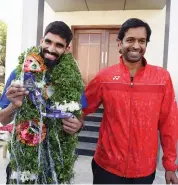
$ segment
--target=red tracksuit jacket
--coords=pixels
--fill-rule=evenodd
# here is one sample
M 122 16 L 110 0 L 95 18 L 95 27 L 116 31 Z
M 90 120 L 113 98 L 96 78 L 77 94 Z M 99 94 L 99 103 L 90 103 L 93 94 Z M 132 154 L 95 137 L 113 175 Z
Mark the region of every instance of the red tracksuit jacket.
M 158 149 L 158 130 L 160 131 L 162 148 L 164 152 L 163 161 L 163 165 L 166 170 L 176 171 L 177 167 L 175 164 L 176 157 L 176 145 L 178 133 L 177 127 L 178 123 L 177 106 L 171 79 L 169 73 L 163 68 L 147 64 L 146 60 L 144 58 L 145 66 L 138 71 L 134 78 L 133 82 L 131 82 L 130 75 L 128 68 L 124 65 L 121 56 L 119 64 L 107 68 L 98 73 L 96 77 L 89 83 L 85 90 L 85 95 L 88 103 L 88 107 L 83 109 L 85 115 L 92 113 L 103 103 L 104 108 L 104 112 L 102 121 L 99 132 L 99 137 L 94 158 L 97 164 L 106 170 L 116 175 L 131 178 L 135 178 L 147 176 L 154 172 L 156 168 Z

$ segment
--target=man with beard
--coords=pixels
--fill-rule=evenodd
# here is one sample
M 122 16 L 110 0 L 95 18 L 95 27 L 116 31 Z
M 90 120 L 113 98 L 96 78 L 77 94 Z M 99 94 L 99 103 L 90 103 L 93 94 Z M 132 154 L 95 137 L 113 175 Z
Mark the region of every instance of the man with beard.
M 160 133 L 161 142 L 164 154 L 163 159 L 163 165 L 166 171 L 165 173 L 166 183 L 178 184 L 178 180 L 175 173 L 177 166 L 175 163 L 176 157 L 177 127 L 178 123 L 177 114 L 177 107 L 171 78 L 168 71 L 160 67 L 149 65 L 144 57 L 147 45 L 150 40 L 151 30 L 148 24 L 136 18 L 133 18 L 126 21 L 121 27 L 118 36 L 118 43 L 121 55 L 119 63 L 105 69 L 98 73 L 94 79 L 87 86 L 84 93 L 89 106 L 83 109 L 85 115 L 94 112 L 102 103 L 104 107 L 103 119 L 100 128 L 99 137 L 95 154 L 92 162 L 93 180 L 93 184 L 152 184 L 155 178 L 156 167 L 158 148 L 158 128 Z
M 66 52 L 68 52 L 69 45 L 72 39 L 72 33 L 69 27 L 63 22 L 59 21 L 56 21 L 51 23 L 46 27 L 45 31 L 44 36 L 41 40 L 40 44 L 41 50 L 41 55 L 44 59 L 45 60 L 45 64 L 49 70 L 56 65 L 59 58 Z M 4 125 L 10 123 L 13 119 L 15 111 L 22 106 L 23 100 L 25 96 L 29 93 L 23 86 L 17 84 L 11 83 L 12 81 L 16 79 L 16 71 L 14 70 L 11 74 L 7 82 L 3 93 L 0 100 L 0 108 L 1 106 L 0 115 L 0 122 Z M 66 119 L 63 120 L 63 128 L 66 133 L 73 134 L 79 131 L 79 130 L 82 126 L 82 122 L 73 116 L 72 118 Z M 10 172 L 10 168 L 8 164 L 7 173 L 7 183 L 8 183 Z M 48 80 L 48 77 L 46 77 L 46 80 Z

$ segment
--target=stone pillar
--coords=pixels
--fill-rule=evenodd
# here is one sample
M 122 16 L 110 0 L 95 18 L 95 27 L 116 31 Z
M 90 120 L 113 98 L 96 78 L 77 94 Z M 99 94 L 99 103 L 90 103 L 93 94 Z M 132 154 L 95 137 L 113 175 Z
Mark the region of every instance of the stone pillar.
M 16 1 L 12 1 L 11 4 L 9 13 L 12 14 L 11 18 L 8 22 L 7 44 L 6 61 L 6 72 L 5 79 L 6 81 L 9 76 L 11 72 L 16 66 L 18 62 L 18 57 L 20 53 L 27 49 L 29 47 L 39 45 L 40 39 L 42 36 L 43 32 L 43 28 L 44 6 L 44 0 L 18 0 Z M 16 6 L 12 6 L 15 2 Z M 18 9 L 16 8 L 12 8 L 14 7 L 18 7 Z
M 42 36 L 43 30 L 43 25 L 44 7 L 44 0 L 26 0 L 24 1 L 23 2 L 23 10 L 22 29 L 22 43 L 21 47 L 22 51 L 26 50 L 26 48 L 36 45 L 38 45 L 40 40 Z

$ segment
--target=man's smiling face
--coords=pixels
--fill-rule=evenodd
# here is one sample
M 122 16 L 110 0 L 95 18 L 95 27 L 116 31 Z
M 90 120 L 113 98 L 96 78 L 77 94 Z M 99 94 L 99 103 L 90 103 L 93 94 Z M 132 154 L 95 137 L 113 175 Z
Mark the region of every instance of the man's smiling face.
M 147 43 L 146 38 L 147 40 L 147 33 L 145 27 L 139 27 L 135 28 L 130 28 L 126 33 L 125 31 L 125 35 L 122 41 L 119 41 L 119 45 L 121 49 L 121 52 L 124 58 L 127 62 L 133 63 L 141 61 L 143 56 L 144 56 L 146 49 Z
M 59 58 L 64 54 L 67 48 L 67 45 L 66 40 L 55 34 L 53 34 L 49 32 L 49 33 L 46 34 L 44 38 L 41 39 L 41 45 L 40 43 L 42 50 L 42 56 L 44 57 L 45 63 L 47 66 L 48 67 L 53 67 L 56 63 Z

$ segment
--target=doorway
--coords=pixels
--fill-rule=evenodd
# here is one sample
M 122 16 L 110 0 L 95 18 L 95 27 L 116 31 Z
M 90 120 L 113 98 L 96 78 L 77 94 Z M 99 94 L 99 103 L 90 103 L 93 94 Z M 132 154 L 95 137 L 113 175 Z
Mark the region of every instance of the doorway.
M 85 85 L 87 85 L 92 78 L 102 69 L 118 63 L 119 59 L 119 52 L 117 38 L 120 26 L 104 26 L 100 27 L 94 26 L 73 26 L 72 28 L 74 37 L 73 40 L 72 46 L 73 54 L 77 61 L 78 61 L 79 67 L 80 68 Z

